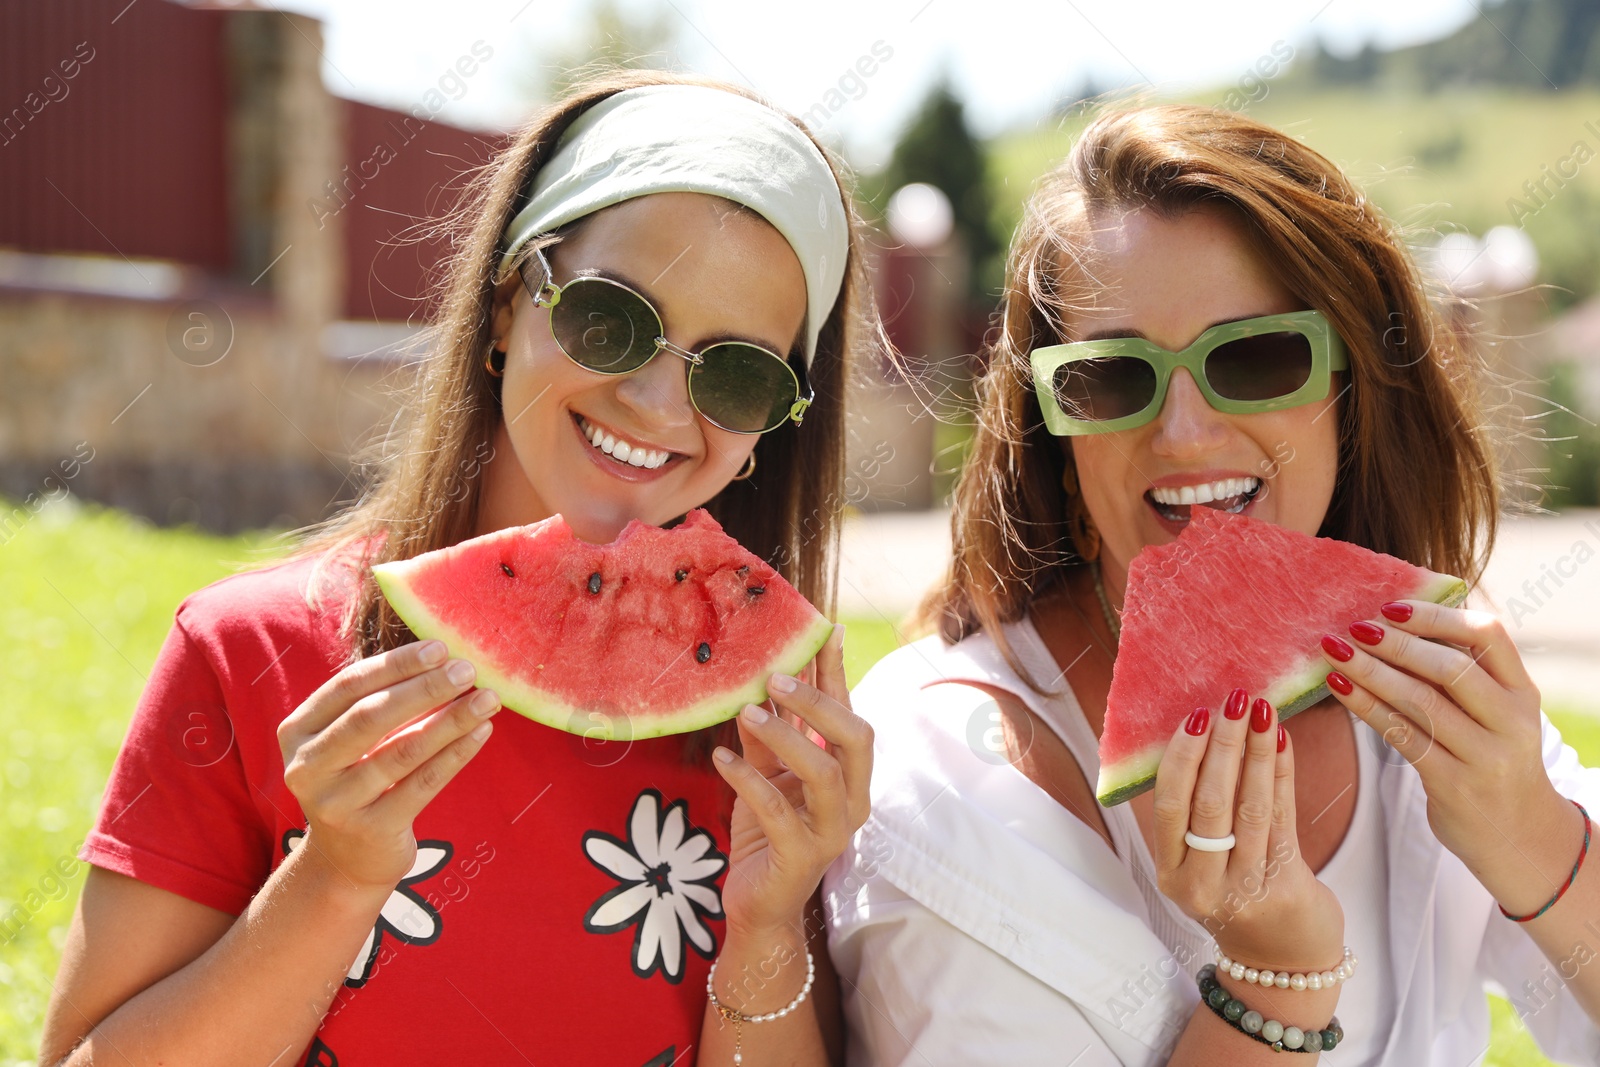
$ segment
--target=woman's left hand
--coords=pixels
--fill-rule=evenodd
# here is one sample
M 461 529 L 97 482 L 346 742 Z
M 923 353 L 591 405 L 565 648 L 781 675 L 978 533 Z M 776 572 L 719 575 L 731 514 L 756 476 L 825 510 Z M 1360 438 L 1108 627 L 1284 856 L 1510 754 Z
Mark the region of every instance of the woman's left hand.
M 1503 624 L 1493 614 L 1410 600 L 1383 605 L 1383 619 L 1352 622 L 1348 637 L 1325 635 L 1321 651 L 1333 668 L 1328 684 L 1340 703 L 1373 728 L 1418 771 L 1428 799 L 1428 818 L 1433 832 L 1511 912 L 1526 904 L 1531 911 L 1550 896 L 1550 876 L 1559 884 L 1576 851 L 1573 828 L 1581 839 L 1581 816 L 1552 786 L 1542 759 L 1540 696 Z
M 800 680 L 776 674 L 767 686 L 779 716 L 751 704 L 738 717 L 744 757 L 719 746 L 714 755 L 717 769 L 737 794 L 731 829 L 730 866 L 721 897 L 731 933 L 764 933 L 797 923 L 826 870 L 868 817 L 873 729 L 851 710 L 842 659 L 843 627 L 839 625 Z M 821 745 L 805 732 L 807 727 L 822 739 Z M 786 680 L 795 683 L 790 691 L 783 691 Z

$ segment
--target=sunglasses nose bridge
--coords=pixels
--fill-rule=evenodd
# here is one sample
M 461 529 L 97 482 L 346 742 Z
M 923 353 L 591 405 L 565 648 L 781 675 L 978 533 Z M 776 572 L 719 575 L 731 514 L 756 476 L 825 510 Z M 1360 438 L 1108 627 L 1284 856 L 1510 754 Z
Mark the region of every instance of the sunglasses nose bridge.
M 672 343 L 663 336 L 658 336 L 653 340 L 659 350 L 663 350 L 681 358 L 692 366 L 701 366 L 704 362 L 704 358 L 701 354 L 693 352 Z

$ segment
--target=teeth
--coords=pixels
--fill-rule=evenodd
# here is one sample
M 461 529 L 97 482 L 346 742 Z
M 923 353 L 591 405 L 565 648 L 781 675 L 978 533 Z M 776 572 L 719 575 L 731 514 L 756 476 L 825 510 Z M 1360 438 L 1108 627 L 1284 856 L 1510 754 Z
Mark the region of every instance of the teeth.
M 1226 479 L 1206 484 L 1155 488 L 1151 490 L 1151 497 L 1158 503 L 1166 505 L 1187 505 L 1202 504 L 1241 496 L 1254 491 L 1260 486 L 1260 479 L 1252 477 Z
M 670 456 L 669 452 L 645 448 L 617 438 L 612 434 L 580 417 L 580 428 L 594 447 L 631 466 L 646 469 L 656 469 L 663 465 Z

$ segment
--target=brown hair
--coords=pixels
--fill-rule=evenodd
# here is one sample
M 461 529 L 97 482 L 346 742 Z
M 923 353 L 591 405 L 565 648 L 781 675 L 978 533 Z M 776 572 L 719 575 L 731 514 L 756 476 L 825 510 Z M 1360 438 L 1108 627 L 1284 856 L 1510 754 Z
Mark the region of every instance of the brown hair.
M 653 84 L 700 84 L 764 101 L 742 88 L 708 79 L 654 71 L 617 71 L 590 79 L 517 132 L 508 148 L 470 176 L 458 206 L 441 225 L 454 243 L 438 284 L 439 309 L 428 334 L 428 348 L 402 398 L 397 420 L 367 459 L 377 471 L 374 481 L 350 508 L 301 532 L 293 557 L 320 557 L 308 596 L 315 605 L 337 559 L 345 579 L 357 582 L 343 621 L 353 661 L 407 643 L 413 636 L 378 591 L 369 566 L 404 559 L 458 543 L 474 534 L 481 493 L 480 464 L 502 417 L 496 381 L 484 368 L 503 231 L 563 132 L 584 110 L 622 90 Z M 835 569 L 844 461 L 844 395 L 848 371 L 873 319 L 867 304 L 859 221 L 847 193 L 844 204 L 850 220 L 849 258 L 840 294 L 820 333 L 808 375 L 815 397 L 801 429 L 791 424 L 762 436 L 756 448 L 760 480 L 734 481 L 705 506 L 732 536 L 772 565 L 821 610 L 831 614 L 836 588 Z M 836 176 L 842 179 L 842 166 L 819 144 Z
M 1319 533 L 1476 581 L 1493 540 L 1500 488 L 1479 411 L 1474 354 L 1466 336 L 1435 309 L 1399 234 L 1329 160 L 1289 136 L 1240 114 L 1184 104 L 1112 111 L 1087 127 L 1065 161 L 1040 181 L 1009 248 L 1001 326 L 984 351 L 988 366 L 978 386 L 979 427 L 953 505 L 954 564 L 946 583 L 923 602 L 919 620 L 953 642 L 984 628 L 1011 654 L 998 625 L 1019 619 L 1035 599 L 1064 584 L 1067 566 L 1084 564 L 1082 510 L 1067 450 L 1046 431 L 1031 380 L 1030 350 L 1070 340 L 1073 310 L 1095 290 L 1084 261 L 1090 213 L 1146 208 L 1170 217 L 1206 203 L 1230 208 L 1273 273 L 1292 293 L 1330 319 L 1350 349 L 1350 382 L 1339 416 L 1340 459 L 1333 495 Z

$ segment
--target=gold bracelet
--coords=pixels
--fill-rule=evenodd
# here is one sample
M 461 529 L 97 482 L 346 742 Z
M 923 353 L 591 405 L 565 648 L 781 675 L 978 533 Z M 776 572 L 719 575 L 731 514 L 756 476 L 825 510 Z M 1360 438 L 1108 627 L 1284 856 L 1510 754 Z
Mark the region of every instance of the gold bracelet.
M 810 951 L 806 949 L 807 974 L 803 987 L 790 1003 L 783 1008 L 765 1014 L 747 1015 L 735 1009 L 722 1005 L 714 992 L 714 983 L 717 961 L 713 961 L 708 977 L 706 990 L 709 1002 L 722 1018 L 734 1024 L 735 1032 L 735 1047 L 733 1062 L 737 1067 L 742 1064 L 742 1024 L 747 1022 L 754 1024 L 768 1022 L 786 1016 L 804 1001 L 812 988 L 814 977 L 814 960 Z

